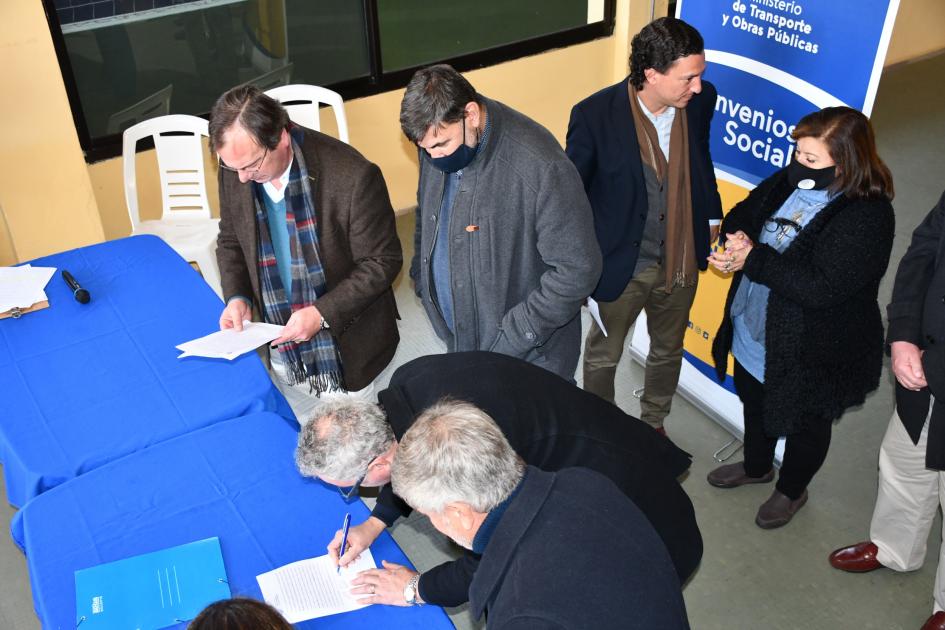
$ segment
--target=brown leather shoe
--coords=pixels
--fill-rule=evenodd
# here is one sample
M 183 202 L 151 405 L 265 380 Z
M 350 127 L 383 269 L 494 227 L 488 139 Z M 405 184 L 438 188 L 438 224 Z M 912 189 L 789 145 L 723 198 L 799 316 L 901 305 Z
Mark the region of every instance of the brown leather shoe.
M 773 468 L 764 475 L 760 477 L 751 477 L 746 474 L 743 461 L 739 463 L 724 465 L 717 468 L 708 473 L 707 480 L 710 485 L 721 488 L 735 488 L 746 484 L 771 482 L 774 478 L 775 472 Z
M 838 549 L 830 554 L 829 561 L 832 567 L 844 571 L 856 573 L 864 573 L 878 569 L 883 566 L 877 559 L 878 547 L 870 541 L 864 541 L 851 546 Z
M 806 489 L 798 499 L 792 500 L 776 489 L 767 501 L 761 505 L 756 516 L 755 524 L 764 529 L 773 529 L 786 525 L 807 501 L 808 495 Z
M 920 630 L 945 630 L 945 611 L 939 611 L 932 615 L 925 623 Z

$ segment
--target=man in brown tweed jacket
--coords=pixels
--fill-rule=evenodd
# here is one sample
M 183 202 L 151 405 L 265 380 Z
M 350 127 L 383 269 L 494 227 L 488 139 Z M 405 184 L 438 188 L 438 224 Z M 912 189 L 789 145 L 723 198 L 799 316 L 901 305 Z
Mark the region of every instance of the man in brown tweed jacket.
M 217 254 L 226 306 L 221 316 L 220 327 L 241 329 L 243 321 L 252 319 L 253 308 L 268 322 L 286 325 L 283 336 L 273 342 L 271 355 L 274 379 L 303 424 L 321 398 L 343 390 L 369 397 L 373 392 L 372 382 L 393 357 L 399 338 L 396 322 L 398 316 L 391 285 L 403 262 L 388 192 L 380 170 L 348 145 L 320 133 L 291 124 L 283 106 L 254 87 L 244 86 L 227 91 L 214 105 L 210 119 L 210 142 L 219 159 L 220 230 Z

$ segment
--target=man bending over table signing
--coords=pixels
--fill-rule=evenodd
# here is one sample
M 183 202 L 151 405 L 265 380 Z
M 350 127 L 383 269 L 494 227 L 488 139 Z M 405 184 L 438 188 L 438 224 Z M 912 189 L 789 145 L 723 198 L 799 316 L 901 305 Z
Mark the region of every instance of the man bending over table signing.
M 490 418 L 468 403 L 449 402 L 433 406 L 419 417 L 401 441 L 392 471 L 392 487 L 409 504 L 430 518 L 434 527 L 464 547 L 482 556 L 469 589 L 470 609 L 475 619 L 487 614 L 489 629 L 535 627 L 614 629 L 646 628 L 675 629 L 689 627 L 676 571 L 660 539 L 642 513 L 608 478 L 585 468 L 569 468 L 553 473 L 526 466 Z M 376 589 L 376 571 L 363 571 L 356 592 L 369 593 Z
M 254 306 L 266 322 L 285 326 L 283 335 L 274 341 L 270 355 L 273 379 L 301 420 L 326 396 L 347 391 L 359 396 L 373 396 L 373 381 L 392 358 L 399 340 L 396 322 L 397 312 L 391 285 L 403 262 L 387 188 L 379 169 L 350 146 L 328 136 L 291 123 L 283 106 L 253 86 L 241 86 L 224 93 L 212 108 L 209 126 L 210 143 L 219 160 L 220 229 L 217 254 L 226 306 L 220 318 L 220 329 L 242 329 L 242 322 L 251 319 Z
M 702 556 L 702 541 L 691 502 L 676 478 L 689 468 L 690 456 L 641 421 L 627 415 L 613 405 L 550 372 L 525 361 L 497 353 L 474 351 L 421 357 L 397 368 L 388 388 L 378 393 L 379 405 L 356 401 L 333 401 L 318 409 L 316 419 L 303 427 L 295 457 L 301 473 L 340 487 L 343 495 L 356 498 L 357 486 L 382 486 L 372 516 L 350 530 L 340 565 L 351 563 L 387 527 L 412 510 L 389 486 L 391 465 L 399 455 L 399 443 L 420 413 L 447 398 L 466 401 L 494 426 L 525 463 L 551 472 L 574 466 L 585 466 L 607 477 L 636 505 L 659 535 L 682 583 L 693 573 Z M 443 606 L 458 606 L 468 600 L 469 587 L 480 558 L 470 553 L 461 559 L 441 565 L 418 576 L 414 571 L 391 564 L 376 572 L 374 603 L 405 605 L 413 594 L 423 601 Z M 340 531 L 328 547 L 329 554 L 338 559 L 342 536 Z

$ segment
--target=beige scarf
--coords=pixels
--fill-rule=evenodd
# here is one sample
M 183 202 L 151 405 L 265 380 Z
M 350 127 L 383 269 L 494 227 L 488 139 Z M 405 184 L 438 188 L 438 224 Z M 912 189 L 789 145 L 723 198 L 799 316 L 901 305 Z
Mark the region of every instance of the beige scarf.
M 667 186 L 667 215 L 664 264 L 665 274 L 665 288 L 669 293 L 675 287 L 686 287 L 695 285 L 698 274 L 698 267 L 695 258 L 687 115 L 685 109 L 677 109 L 671 128 L 669 158 L 668 163 L 659 145 L 658 135 L 654 126 L 641 109 L 637 90 L 629 84 L 631 110 L 643 162 L 655 171 L 659 184 Z

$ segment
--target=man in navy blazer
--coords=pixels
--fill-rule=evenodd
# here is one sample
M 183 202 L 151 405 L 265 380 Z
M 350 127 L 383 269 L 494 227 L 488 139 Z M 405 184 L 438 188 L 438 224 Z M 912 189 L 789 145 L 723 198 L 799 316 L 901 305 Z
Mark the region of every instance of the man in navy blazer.
M 678 578 L 664 544 L 640 510 L 605 476 L 580 466 L 549 473 L 525 464 L 487 413 L 468 403 L 454 401 L 437 403 L 422 413 L 404 435 L 390 473 L 394 492 L 427 517 L 437 530 L 482 557 L 467 591 L 474 619 L 486 614 L 488 629 L 561 628 L 592 628 L 596 630 L 688 630 L 689 624 Z M 367 570 L 351 584 L 363 603 L 373 603 L 374 594 L 381 584 L 377 570 Z M 408 585 L 406 595 L 416 600 L 416 592 Z
M 565 151 L 579 171 L 593 209 L 596 233 L 603 257 L 603 273 L 591 297 L 598 302 L 607 337 L 595 325 L 588 335 L 583 367 L 585 389 L 614 402 L 614 378 L 629 329 L 642 309 L 647 312 L 650 343 L 640 417 L 661 432 L 664 418 L 669 412 L 678 381 L 689 311 L 694 298 L 699 270 L 704 270 L 711 242 L 715 240 L 722 213 L 709 147 L 709 131 L 717 94 L 713 85 L 700 79 L 705 69 L 704 43 L 698 31 L 680 19 L 658 18 L 633 38 L 629 78 L 590 96 L 572 108 Z

